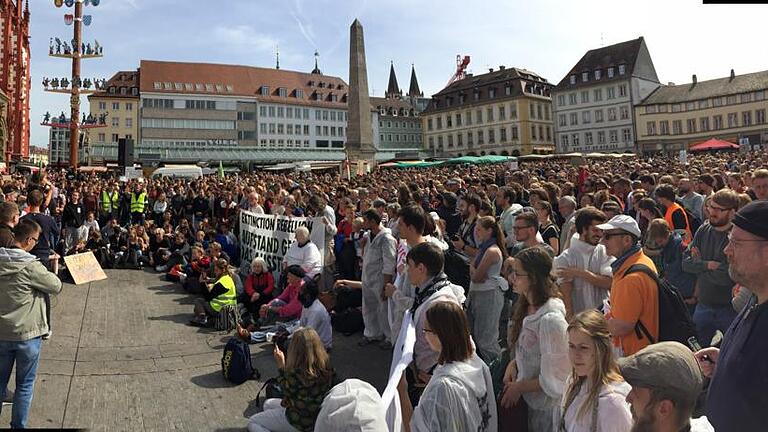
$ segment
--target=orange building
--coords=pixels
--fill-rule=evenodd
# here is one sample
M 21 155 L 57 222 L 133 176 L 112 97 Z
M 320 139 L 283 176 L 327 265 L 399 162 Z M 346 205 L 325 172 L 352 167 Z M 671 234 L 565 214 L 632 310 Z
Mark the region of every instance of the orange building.
M 7 140 L 2 158 L 6 161 L 16 158 L 26 158 L 29 154 L 30 129 L 29 110 L 30 88 L 31 84 L 29 30 L 30 17 L 28 0 L 22 5 L 21 0 L 0 0 L 0 27 L 2 31 L 0 42 L 0 89 L 9 98 L 5 113 L 0 113 L 0 118 L 5 117 L 8 130 L 6 134 Z

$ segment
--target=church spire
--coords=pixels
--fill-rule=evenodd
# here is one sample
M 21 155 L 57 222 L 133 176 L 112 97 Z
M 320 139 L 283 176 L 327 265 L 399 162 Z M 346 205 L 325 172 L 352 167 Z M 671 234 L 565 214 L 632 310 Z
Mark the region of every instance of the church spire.
M 319 68 L 318 66 L 318 62 L 319 54 L 317 50 L 316 50 L 314 54 L 315 60 L 315 66 L 311 73 L 313 74 L 322 75 L 322 73 Z
M 393 63 L 391 60 L 391 65 L 388 84 L 387 90 L 385 94 L 385 98 L 395 98 L 403 95 L 398 85 L 394 69 Z
M 407 95 L 410 97 L 423 97 L 423 92 L 421 92 L 419 86 L 416 75 L 414 66 L 412 63 L 412 68 L 410 81 L 409 90 Z

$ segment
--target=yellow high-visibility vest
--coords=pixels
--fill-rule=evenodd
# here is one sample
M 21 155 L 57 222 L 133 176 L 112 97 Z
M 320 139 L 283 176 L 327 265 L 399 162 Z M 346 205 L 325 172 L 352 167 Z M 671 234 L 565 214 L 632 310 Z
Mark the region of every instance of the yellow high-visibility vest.
M 234 281 L 228 273 L 218 279 L 216 283 L 224 286 L 227 290 L 227 292 L 218 296 L 210 301 L 209 304 L 214 311 L 219 312 L 224 305 L 236 305 L 236 286 Z
M 144 211 L 146 199 L 146 192 L 141 193 L 137 196 L 135 192 L 131 194 L 131 213 L 143 213 Z
M 119 193 L 114 191 L 108 194 L 106 190 L 102 192 L 102 209 L 105 213 L 109 213 L 119 208 Z

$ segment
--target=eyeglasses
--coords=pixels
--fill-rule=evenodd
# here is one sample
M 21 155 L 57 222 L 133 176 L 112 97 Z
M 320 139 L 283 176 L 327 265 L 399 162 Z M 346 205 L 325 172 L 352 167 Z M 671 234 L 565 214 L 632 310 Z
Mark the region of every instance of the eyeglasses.
M 715 210 L 719 212 L 723 212 L 733 210 L 730 208 L 725 208 L 717 206 L 715 206 L 711 204 L 707 204 L 707 208 L 710 210 Z

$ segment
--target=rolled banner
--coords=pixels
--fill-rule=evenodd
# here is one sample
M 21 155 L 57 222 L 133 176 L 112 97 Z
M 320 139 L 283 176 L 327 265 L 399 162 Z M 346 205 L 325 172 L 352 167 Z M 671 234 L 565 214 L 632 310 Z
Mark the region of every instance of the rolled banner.
M 83 18 L 83 24 L 86 26 L 90 26 L 90 25 L 92 21 L 92 16 L 90 15 L 84 15 Z
M 54 0 L 54 5 L 57 7 L 62 7 L 63 3 L 63 0 Z
M 65 14 L 64 17 L 65 24 L 68 25 L 68 26 L 73 24 L 74 18 L 73 14 Z

